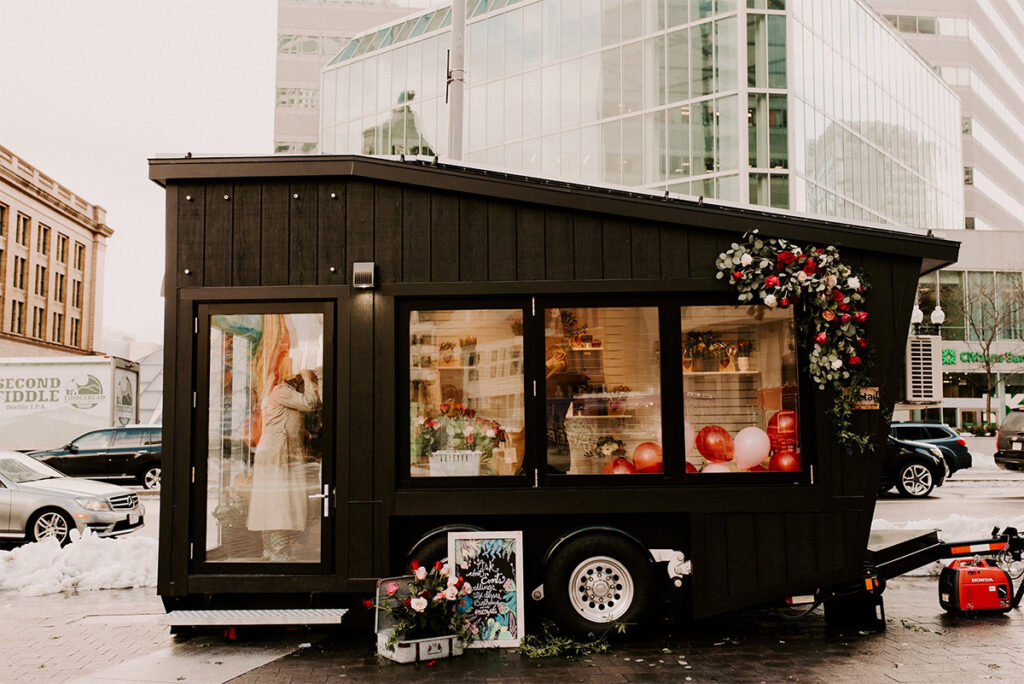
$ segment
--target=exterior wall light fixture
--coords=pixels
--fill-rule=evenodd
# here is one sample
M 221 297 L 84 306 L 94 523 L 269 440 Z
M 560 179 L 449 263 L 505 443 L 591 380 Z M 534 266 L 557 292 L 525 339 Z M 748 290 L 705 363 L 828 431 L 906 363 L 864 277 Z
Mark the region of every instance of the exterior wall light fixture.
M 373 289 L 375 286 L 375 262 L 355 262 L 353 266 L 352 287 L 359 289 Z
M 944 323 L 946 316 L 943 310 L 937 305 L 931 313 L 930 318 L 931 323 L 937 327 L 942 325 Z

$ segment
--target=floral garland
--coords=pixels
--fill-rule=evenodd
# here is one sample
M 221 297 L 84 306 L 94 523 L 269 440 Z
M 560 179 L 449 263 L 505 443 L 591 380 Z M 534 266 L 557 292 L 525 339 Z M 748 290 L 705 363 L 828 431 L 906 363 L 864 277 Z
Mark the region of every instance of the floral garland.
M 717 279 L 726 279 L 739 293 L 739 302 L 752 303 L 758 301 L 771 309 L 801 305 L 806 315 L 799 317 L 801 342 L 809 349 L 809 374 L 820 390 L 831 388 L 838 393 L 832 410 L 842 443 L 862 451 L 869 448 L 867 438 L 850 432 L 851 414 L 859 389 L 868 379 L 867 362 L 870 349 L 865 327 L 869 315 L 865 308 L 865 296 L 868 286 L 864 279 L 841 261 L 837 247 L 798 246 L 784 239 L 761 238 L 756 230 L 744 234 L 742 242 L 733 242 L 730 249 L 719 255 L 716 261 Z

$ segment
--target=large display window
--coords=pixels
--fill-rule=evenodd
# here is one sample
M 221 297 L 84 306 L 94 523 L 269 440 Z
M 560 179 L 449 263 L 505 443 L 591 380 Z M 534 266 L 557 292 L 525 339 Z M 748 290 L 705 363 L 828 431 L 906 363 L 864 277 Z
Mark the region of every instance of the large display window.
M 792 309 L 771 309 L 760 306 L 686 306 L 681 308 L 683 402 L 684 408 L 684 443 L 687 472 L 699 474 L 782 471 L 802 471 L 799 431 L 798 371 L 794 313 Z
M 517 308 L 457 309 L 413 310 L 409 312 L 408 365 L 409 418 L 410 424 L 409 475 L 414 478 L 441 477 L 515 476 L 522 473 L 525 450 L 525 417 L 523 311 Z
M 659 316 L 657 307 L 568 307 L 544 309 L 545 380 L 547 465 L 551 471 L 573 475 L 663 473 L 662 451 Z

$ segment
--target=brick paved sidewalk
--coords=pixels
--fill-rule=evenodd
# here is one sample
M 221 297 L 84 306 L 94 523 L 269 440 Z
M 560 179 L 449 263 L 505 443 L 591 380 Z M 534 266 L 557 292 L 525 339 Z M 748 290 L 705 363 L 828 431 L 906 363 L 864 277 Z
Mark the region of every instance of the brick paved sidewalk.
M 483 682 L 557 681 L 562 682 L 765 682 L 785 680 L 803 682 L 889 682 L 1021 680 L 1024 669 L 1024 609 L 1006 615 L 978 618 L 950 618 L 938 607 L 936 578 L 902 578 L 891 582 L 885 594 L 888 628 L 884 634 L 866 634 L 853 630 L 826 630 L 820 609 L 800 622 L 787 622 L 764 610 L 668 629 L 643 640 L 616 644 L 611 653 L 574 662 L 563 659 L 532 660 L 508 650 L 469 651 L 465 656 L 428 665 L 398 665 L 376 658 L 369 636 L 335 635 L 310 648 L 279 659 L 232 681 L 239 684 L 289 683 L 402 682 L 413 680 Z

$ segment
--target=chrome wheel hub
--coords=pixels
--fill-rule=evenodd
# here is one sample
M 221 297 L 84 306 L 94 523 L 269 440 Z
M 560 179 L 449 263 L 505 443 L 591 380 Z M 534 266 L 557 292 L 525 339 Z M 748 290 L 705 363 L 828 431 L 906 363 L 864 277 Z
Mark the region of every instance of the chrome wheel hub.
M 67 524 L 64 518 L 60 514 L 53 512 L 47 512 L 40 516 L 37 520 L 34 526 L 33 531 L 34 538 L 38 540 L 53 537 L 63 542 L 69 532 Z
M 918 496 L 924 495 L 931 488 L 932 478 L 930 471 L 924 465 L 914 464 L 907 467 L 903 472 L 902 483 L 907 492 L 913 495 Z
M 631 606 L 634 596 L 633 578 L 623 564 L 611 557 L 590 557 L 580 563 L 571 574 L 568 588 L 571 604 L 578 614 L 592 622 L 608 622 L 621 617 Z

